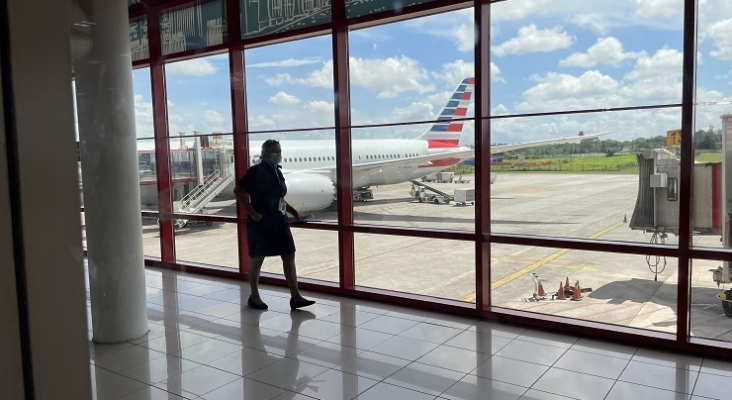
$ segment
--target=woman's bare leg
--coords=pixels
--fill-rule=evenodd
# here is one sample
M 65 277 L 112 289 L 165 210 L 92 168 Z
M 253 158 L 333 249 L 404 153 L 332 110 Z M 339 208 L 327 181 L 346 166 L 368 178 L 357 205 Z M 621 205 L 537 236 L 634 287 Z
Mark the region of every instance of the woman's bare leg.
M 307 301 L 301 294 L 298 287 L 297 278 L 295 258 L 295 253 L 291 253 L 293 254 L 281 256 L 283 263 L 283 271 L 290 290 L 292 299 L 296 301 Z
M 251 297 L 254 302 L 258 304 L 262 304 L 263 302 L 260 297 L 258 289 L 258 282 L 260 274 L 261 269 L 264 259 L 263 257 L 259 257 L 255 258 L 250 258 L 249 269 L 249 273 L 248 277 L 251 291 Z

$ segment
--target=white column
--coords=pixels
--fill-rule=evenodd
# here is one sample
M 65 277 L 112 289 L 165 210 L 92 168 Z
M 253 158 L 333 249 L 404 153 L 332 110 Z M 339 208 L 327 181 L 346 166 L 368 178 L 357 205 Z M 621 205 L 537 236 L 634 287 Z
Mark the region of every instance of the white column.
M 90 14 L 94 25 L 92 33 L 92 49 L 86 56 L 74 61 L 74 72 L 76 84 L 81 154 L 93 330 L 93 341 L 100 343 L 116 343 L 135 339 L 147 334 L 147 327 L 139 180 L 133 97 L 127 2 L 123 0 L 92 0 Z
M 35 400 L 69 399 L 90 400 L 91 396 L 86 303 L 80 218 L 71 83 L 71 65 L 66 1 L 48 0 L 5 0 L 0 3 L 0 51 L 4 62 L 1 71 L 11 82 L 1 88 L 2 117 L 0 127 L 0 235 L 0 399 L 21 399 L 32 394 Z M 20 343 L 26 344 L 27 353 L 21 352 Z

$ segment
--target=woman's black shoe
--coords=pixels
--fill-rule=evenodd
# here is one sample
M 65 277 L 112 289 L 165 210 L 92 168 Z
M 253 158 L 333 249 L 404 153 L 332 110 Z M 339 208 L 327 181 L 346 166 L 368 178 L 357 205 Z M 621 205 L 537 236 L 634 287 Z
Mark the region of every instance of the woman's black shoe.
M 309 306 L 315 304 L 315 301 L 310 300 L 300 301 L 296 301 L 292 298 L 290 301 L 290 306 L 292 310 L 293 310 Z
M 260 304 L 255 303 L 250 296 L 248 299 L 248 306 L 255 309 L 260 310 L 264 310 L 268 309 L 268 308 L 267 304 L 263 303 L 263 302 Z

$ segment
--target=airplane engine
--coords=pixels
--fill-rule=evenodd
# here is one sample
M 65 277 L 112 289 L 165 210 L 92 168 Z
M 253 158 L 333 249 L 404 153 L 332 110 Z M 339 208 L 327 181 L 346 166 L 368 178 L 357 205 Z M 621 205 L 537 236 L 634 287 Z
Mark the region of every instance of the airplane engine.
M 312 173 L 293 172 L 285 175 L 286 182 L 288 190 L 286 197 L 286 201 L 299 212 L 303 213 L 321 210 L 329 206 L 335 198 L 335 188 L 333 183 L 330 178 L 320 175 Z

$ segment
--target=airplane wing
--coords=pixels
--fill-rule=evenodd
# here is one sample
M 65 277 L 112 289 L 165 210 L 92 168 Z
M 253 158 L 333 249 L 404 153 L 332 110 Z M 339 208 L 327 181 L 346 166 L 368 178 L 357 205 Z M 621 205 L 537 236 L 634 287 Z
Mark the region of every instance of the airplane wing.
M 596 134 L 568 137 L 559 138 L 528 142 L 507 144 L 503 145 L 495 145 L 490 147 L 490 154 L 496 154 L 514 150 L 541 146 L 545 145 L 578 141 L 597 138 L 612 133 L 612 132 L 607 132 Z

